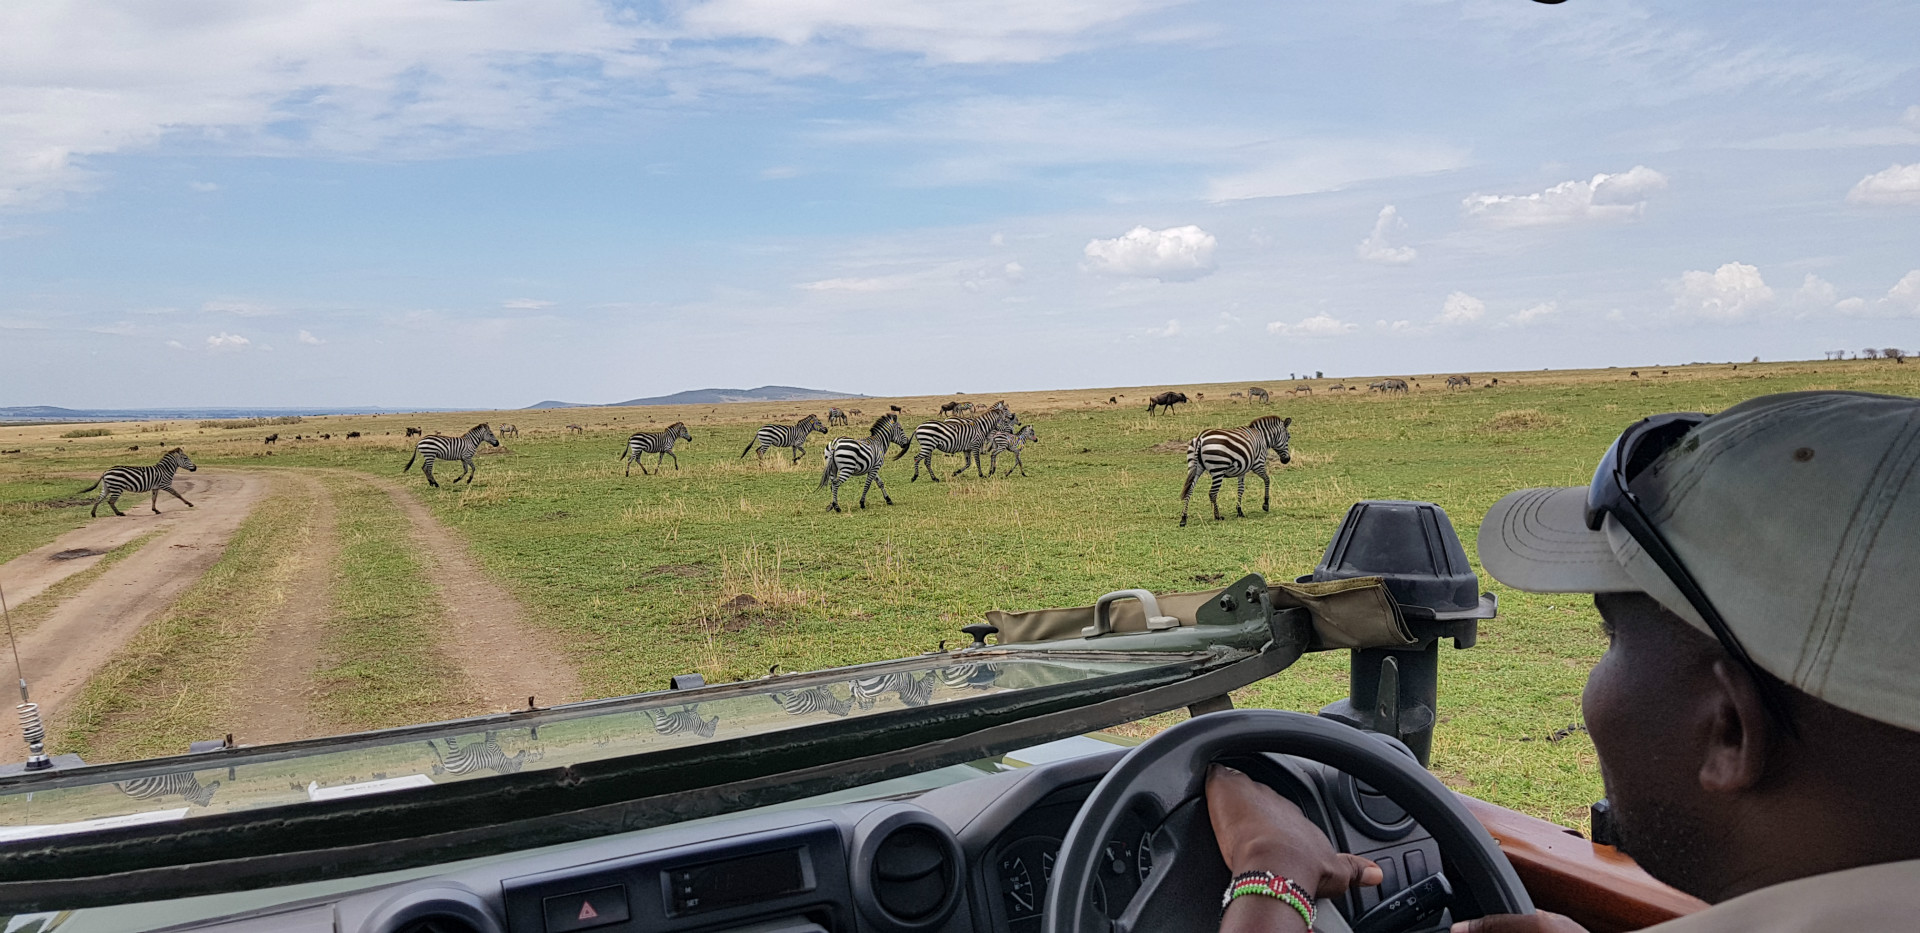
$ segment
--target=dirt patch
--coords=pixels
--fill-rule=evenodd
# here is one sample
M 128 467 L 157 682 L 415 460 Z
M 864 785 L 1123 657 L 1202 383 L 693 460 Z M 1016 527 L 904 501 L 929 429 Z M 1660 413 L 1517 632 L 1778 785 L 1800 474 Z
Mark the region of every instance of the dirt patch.
M 784 625 L 787 621 L 786 615 L 774 606 L 763 602 L 748 594 L 740 594 L 724 600 L 714 609 L 696 622 L 710 633 L 736 633 L 753 629 L 775 628 Z
M 652 567 L 648 570 L 647 574 L 689 578 L 703 576 L 710 572 L 710 568 L 697 564 L 669 564 Z
M 495 711 L 525 708 L 530 695 L 543 707 L 585 698 L 574 662 L 533 629 L 521 604 L 482 570 L 459 534 L 441 523 L 411 492 L 392 480 L 355 473 L 356 477 L 384 490 L 411 524 L 412 538 L 444 607 L 446 624 L 439 646 L 464 676 L 467 688 L 477 699 L 480 710 Z
M 48 555 L 48 560 L 59 561 L 65 561 L 86 557 L 99 556 L 109 552 L 108 551 L 91 548 L 82 547 L 67 549 Z
M 1154 452 L 1168 452 L 1183 451 L 1187 449 L 1190 439 L 1174 439 L 1160 442 L 1147 449 Z

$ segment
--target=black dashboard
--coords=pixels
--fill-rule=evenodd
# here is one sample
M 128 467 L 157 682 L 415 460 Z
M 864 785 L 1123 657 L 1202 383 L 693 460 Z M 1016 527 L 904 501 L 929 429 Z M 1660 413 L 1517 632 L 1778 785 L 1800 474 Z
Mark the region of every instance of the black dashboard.
M 225 933 L 307 929 L 343 933 L 723 933 L 1039 933 L 1055 855 L 1093 786 L 1126 751 L 1116 750 L 954 783 L 909 798 L 757 812 L 684 824 L 447 866 L 434 876 L 364 887 L 165 929 Z M 1350 917 L 1441 867 L 1439 850 L 1428 834 L 1385 798 L 1329 768 L 1280 756 L 1260 756 L 1232 763 L 1296 802 L 1341 848 L 1379 861 L 1387 881 L 1344 904 Z M 1093 906 L 1116 918 L 1175 844 L 1163 815 L 1139 813 L 1106 842 Z M 1197 909 L 1215 910 L 1226 868 L 1217 866 L 1219 884 L 1192 893 Z M 1444 914 L 1422 929 L 1445 929 Z

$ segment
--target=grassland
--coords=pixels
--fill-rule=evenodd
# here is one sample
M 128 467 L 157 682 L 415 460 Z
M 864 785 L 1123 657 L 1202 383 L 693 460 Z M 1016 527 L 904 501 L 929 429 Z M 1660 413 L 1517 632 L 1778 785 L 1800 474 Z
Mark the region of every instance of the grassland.
M 1755 395 L 1817 387 L 1920 394 L 1920 366 L 1853 361 L 1604 371 L 1475 374 L 1479 388 L 1447 392 L 1433 376 L 1408 398 L 1328 392 L 1333 380 L 1316 381 L 1314 396 L 1277 396 L 1269 409 L 1226 400 L 1234 385 L 1175 387 L 1207 398 L 1169 415 L 1146 415 L 1144 398 L 1161 387 L 1010 394 L 1005 396 L 1041 436 L 1026 454 L 1030 477 L 907 482 L 909 462 L 890 463 L 883 474 L 897 504 L 829 515 L 819 481 L 818 436 L 801 465 L 736 457 L 758 424 L 826 407 L 802 403 L 308 419 L 298 433 L 334 432 L 331 441 L 260 443 L 274 428 L 175 430 L 154 444 L 184 444 L 203 467 L 306 466 L 397 473 L 407 456 L 402 424 L 454 434 L 480 419 L 518 423 L 525 435 L 482 459 L 472 487 L 417 490 L 441 520 L 467 535 L 484 566 L 533 611 L 536 623 L 575 658 L 595 695 L 661 688 L 671 674 L 699 670 L 711 681 L 926 652 L 989 609 L 1083 604 L 1113 588 L 1202 589 L 1251 570 L 1282 578 L 1309 571 L 1350 503 L 1361 498 L 1414 498 L 1444 505 L 1472 554 L 1479 515 L 1505 492 L 1522 486 L 1584 484 L 1600 451 L 1622 427 L 1644 414 L 1680 409 L 1715 411 Z M 1483 625 L 1478 648 L 1444 652 L 1434 769 L 1458 789 L 1575 826 L 1600 790 L 1591 744 L 1581 735 L 1547 741 L 1579 718 L 1578 691 L 1604 644 L 1588 601 L 1513 592 L 1481 578 L 1501 599 L 1501 618 Z M 1238 424 L 1267 411 L 1293 417 L 1294 464 L 1276 472 L 1271 513 L 1259 513 L 1257 481 L 1249 517 L 1213 522 L 1197 501 L 1193 526 L 1176 528 L 1184 463 L 1177 444 L 1203 427 Z M 45 477 L 88 472 L 126 457 L 112 441 L 55 441 L 52 428 L 0 428 L 0 446 L 25 448 L 0 464 L 0 503 L 56 494 Z M 1285 673 L 1241 692 L 1241 704 L 1312 710 L 1345 694 L 1345 655 L 1310 656 Z M 627 432 L 684 419 L 696 440 L 679 448 L 682 470 L 624 479 L 617 455 Z M 75 509 L 57 509 L 39 525 L 0 528 L 0 554 L 17 553 L 49 537 Z M 404 586 L 404 561 L 367 559 L 342 586 Z M 850 435 L 893 402 L 909 409 L 909 423 L 934 414 L 940 398 L 843 402 L 865 410 Z M 342 498 L 342 528 L 364 506 Z

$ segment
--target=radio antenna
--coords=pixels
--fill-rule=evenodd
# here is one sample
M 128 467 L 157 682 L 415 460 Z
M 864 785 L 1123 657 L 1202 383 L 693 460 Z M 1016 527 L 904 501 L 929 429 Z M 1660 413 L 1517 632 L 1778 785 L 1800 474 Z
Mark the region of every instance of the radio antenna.
M 0 618 L 4 619 L 10 646 L 15 664 L 21 701 L 16 707 L 16 712 L 29 753 L 25 766 L 28 771 L 46 770 L 53 764 L 44 751 L 45 732 L 37 703 L 30 702 L 28 688 L 18 653 L 17 643 L 4 593 L 4 589 L 0 587 Z

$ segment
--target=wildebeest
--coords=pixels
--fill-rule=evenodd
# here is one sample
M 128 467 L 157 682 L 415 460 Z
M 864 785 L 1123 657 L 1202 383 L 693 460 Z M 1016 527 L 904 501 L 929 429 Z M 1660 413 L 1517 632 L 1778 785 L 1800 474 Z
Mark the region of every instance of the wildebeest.
M 1270 392 L 1263 387 L 1255 386 L 1248 389 L 1246 395 L 1251 400 L 1256 400 L 1266 403 L 1270 403 Z
M 140 449 L 138 445 L 134 445 L 127 448 L 128 451 L 132 451 L 136 452 Z
M 324 440 L 330 440 L 332 436 L 330 433 L 325 433 L 318 436 Z
M 405 431 L 405 436 L 407 437 L 420 436 L 424 434 L 423 430 L 418 427 L 408 427 Z
M 268 435 L 264 439 L 264 444 L 268 445 L 275 444 L 278 440 L 280 436 L 276 433 Z
M 1114 397 L 1110 397 L 1108 403 L 1111 404 L 1117 404 L 1117 396 L 1112 396 Z
M 349 433 L 345 436 L 349 439 L 358 438 L 362 436 L 361 433 L 362 432 L 354 431 Z
M 901 407 L 897 405 L 890 405 L 889 407 L 892 412 L 897 413 L 905 413 L 905 410 Z
M 1167 391 L 1151 397 L 1149 407 L 1149 414 L 1153 413 L 1156 408 L 1164 408 L 1167 412 L 1171 411 L 1173 405 L 1190 401 L 1184 393 L 1172 391 Z

